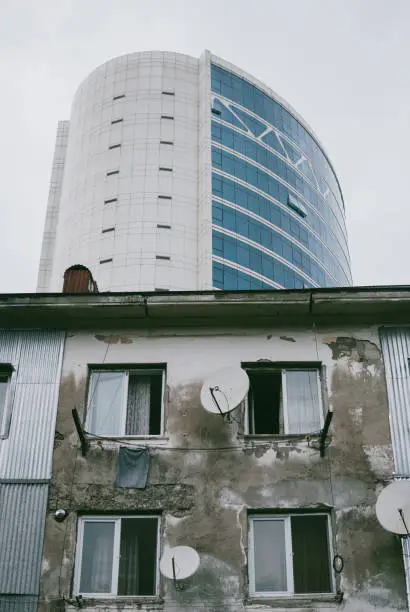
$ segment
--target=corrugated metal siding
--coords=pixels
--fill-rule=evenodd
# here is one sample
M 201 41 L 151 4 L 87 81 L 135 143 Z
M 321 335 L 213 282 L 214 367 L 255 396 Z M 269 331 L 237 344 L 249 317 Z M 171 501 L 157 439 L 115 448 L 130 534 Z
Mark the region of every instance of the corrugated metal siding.
M 33 331 L 31 332 L 22 332 L 20 359 L 18 377 L 18 384 L 23 384 L 31 383 L 35 384 L 42 383 L 55 383 L 60 370 L 60 358 L 63 334 L 61 332 L 45 331 Z
M 58 396 L 59 389 L 57 384 L 23 384 L 17 386 L 14 398 L 12 418 L 9 438 L 2 441 L 0 453 L 0 477 L 10 479 L 40 479 L 51 478 L 51 468 L 53 444 Z
M 410 371 L 409 367 L 410 349 L 410 328 L 387 328 L 380 328 L 381 345 L 383 353 L 389 406 L 389 414 L 396 478 L 401 479 L 408 479 L 410 475 Z M 402 538 L 403 559 L 405 571 L 408 604 L 410 610 L 410 537 Z
M 401 475 L 410 475 L 410 372 L 409 368 L 410 348 L 410 328 L 389 328 L 385 327 L 380 330 L 381 341 L 384 359 L 389 405 L 389 414 L 396 474 Z
M 44 527 L 48 490 L 48 485 L 29 484 L 1 484 L 0 490 L 0 593 L 11 594 L 38 594 L 44 532 Z
M 4 596 L 0 595 L 0 612 L 36 612 L 38 604 L 38 597 L 36 596 L 13 595 L 7 596 L 9 595 Z
M 10 363 L 15 366 L 17 365 L 19 361 L 21 342 L 21 333 L 13 331 L 0 330 L 0 363 Z
M 57 408 L 64 335 L 62 332 L 44 331 L 22 331 L 9 333 L 0 332 L 0 355 L 4 361 L 12 362 L 17 368 L 17 374 L 10 429 L 8 438 L 0 441 L 0 479 L 50 479 L 56 414 Z

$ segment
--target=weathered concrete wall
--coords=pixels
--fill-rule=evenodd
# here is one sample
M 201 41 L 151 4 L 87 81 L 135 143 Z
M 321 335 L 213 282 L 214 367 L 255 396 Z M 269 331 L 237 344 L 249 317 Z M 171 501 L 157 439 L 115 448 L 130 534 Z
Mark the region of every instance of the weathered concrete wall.
M 71 598 L 76 537 L 77 512 L 161 511 L 161 544 L 195 546 L 201 557 L 200 569 L 179 593 L 168 580 L 161 579 L 159 600 L 144 602 L 85 602 L 87 608 L 95 610 L 139 609 L 148 610 L 224 611 L 229 612 L 276 609 L 366 612 L 407 609 L 400 542 L 378 525 L 374 510 L 377 494 L 391 477 L 393 466 L 385 385 L 377 329 L 327 329 L 303 331 L 299 329 L 191 329 L 137 330 L 127 333 L 80 333 L 68 335 L 65 351 L 57 427 L 64 439 L 56 441 L 43 560 L 41 611 L 54 611 L 58 600 Z M 321 361 L 326 368 L 325 411 L 329 404 L 333 407 L 332 442 L 323 460 L 308 439 L 277 437 L 261 442 L 243 437 L 243 414 L 233 413 L 238 422 L 225 423 L 220 416 L 207 414 L 200 405 L 199 392 L 204 378 L 215 368 L 260 360 L 279 361 Z M 84 406 L 88 364 L 109 363 L 167 363 L 167 394 L 164 438 L 150 441 L 151 461 L 148 486 L 144 491 L 114 488 L 118 442 L 93 443 L 87 456 L 82 458 L 71 415 L 74 405 L 82 412 Z M 248 596 L 247 560 L 248 542 L 247 511 L 253 509 L 318 507 L 333 506 L 333 550 L 344 557 L 345 569 L 334 585 L 344 593 L 344 602 L 303 600 L 269 602 L 251 601 Z M 70 516 L 62 523 L 55 523 L 53 513 L 59 506 L 67 509 Z

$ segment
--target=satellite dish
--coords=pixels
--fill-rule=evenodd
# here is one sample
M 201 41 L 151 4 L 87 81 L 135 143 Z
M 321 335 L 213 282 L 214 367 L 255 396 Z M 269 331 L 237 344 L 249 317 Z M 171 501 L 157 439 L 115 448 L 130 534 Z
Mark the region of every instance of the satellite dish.
M 160 561 L 159 565 L 161 574 L 166 577 L 175 581 L 187 579 L 197 571 L 200 563 L 200 559 L 198 553 L 192 548 L 188 546 L 179 546 L 166 549 Z
M 384 529 L 393 533 L 400 535 L 410 535 L 410 481 L 405 480 L 396 481 L 387 486 L 379 495 L 376 504 L 376 515 L 379 522 Z
M 202 405 L 206 411 L 215 414 L 225 414 L 237 408 L 247 395 L 249 388 L 249 379 L 247 373 L 239 367 L 226 367 L 220 369 L 207 377 L 202 387 L 200 397 Z

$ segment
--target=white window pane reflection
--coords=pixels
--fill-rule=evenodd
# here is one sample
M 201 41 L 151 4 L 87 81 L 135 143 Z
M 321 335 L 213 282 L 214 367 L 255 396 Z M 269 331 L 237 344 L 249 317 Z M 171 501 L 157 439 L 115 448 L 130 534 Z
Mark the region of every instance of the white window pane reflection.
M 285 539 L 285 524 L 284 520 L 256 520 L 253 522 L 254 540 L 254 554 L 255 592 L 287 592 L 286 558 Z
M 84 593 L 111 593 L 112 589 L 113 552 L 114 540 L 115 522 L 111 521 L 86 521 L 84 525 L 82 556 L 80 587 L 80 591 Z
M 318 375 L 317 371 L 288 370 L 286 373 L 286 390 L 287 402 L 288 424 L 288 433 L 295 434 L 319 431 L 321 429 L 320 410 L 320 403 L 318 389 Z
M 89 417 L 87 421 L 86 429 L 91 433 L 104 436 L 109 436 L 122 435 L 121 426 L 123 407 L 123 396 L 124 392 L 125 376 L 124 372 L 114 372 L 94 372 L 91 377 L 89 397 Z

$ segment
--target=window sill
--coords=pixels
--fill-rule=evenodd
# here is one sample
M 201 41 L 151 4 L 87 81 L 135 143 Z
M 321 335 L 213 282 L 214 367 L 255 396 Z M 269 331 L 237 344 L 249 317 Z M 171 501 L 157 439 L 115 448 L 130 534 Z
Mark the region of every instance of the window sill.
M 163 605 L 164 601 L 158 596 L 115 596 L 102 596 L 101 598 L 83 597 L 81 595 L 81 607 L 84 609 L 91 608 L 89 609 L 96 608 L 101 609 L 101 606 L 111 607 L 115 604 L 115 609 L 120 610 L 124 607 L 128 609 L 130 605 L 140 606 L 145 604 L 148 605 Z M 78 601 L 74 598 L 70 600 L 66 600 L 67 603 L 72 605 L 78 610 Z
M 313 594 L 310 596 L 305 594 L 301 595 L 278 596 L 278 597 L 254 595 L 248 597 L 245 601 L 245 605 L 258 605 L 269 604 L 270 607 L 291 608 L 297 607 L 300 608 L 306 607 L 307 608 L 312 609 L 312 603 L 318 604 L 320 608 L 320 603 L 327 604 L 333 604 L 332 608 L 338 606 L 341 602 L 343 598 L 343 593 L 330 593 L 328 594 Z
M 141 446 L 166 446 L 170 438 L 168 436 L 156 435 L 150 436 L 119 436 L 114 438 L 110 438 L 87 436 L 87 440 L 89 443 L 91 448 L 101 447 L 105 449 L 116 449 L 119 445 L 123 444 L 127 445 L 128 444 L 136 447 Z
M 244 434 L 244 440 L 255 441 L 259 441 L 263 442 L 267 440 L 288 441 L 304 441 L 310 438 L 314 438 L 318 437 L 319 433 L 303 433 L 301 434 Z

